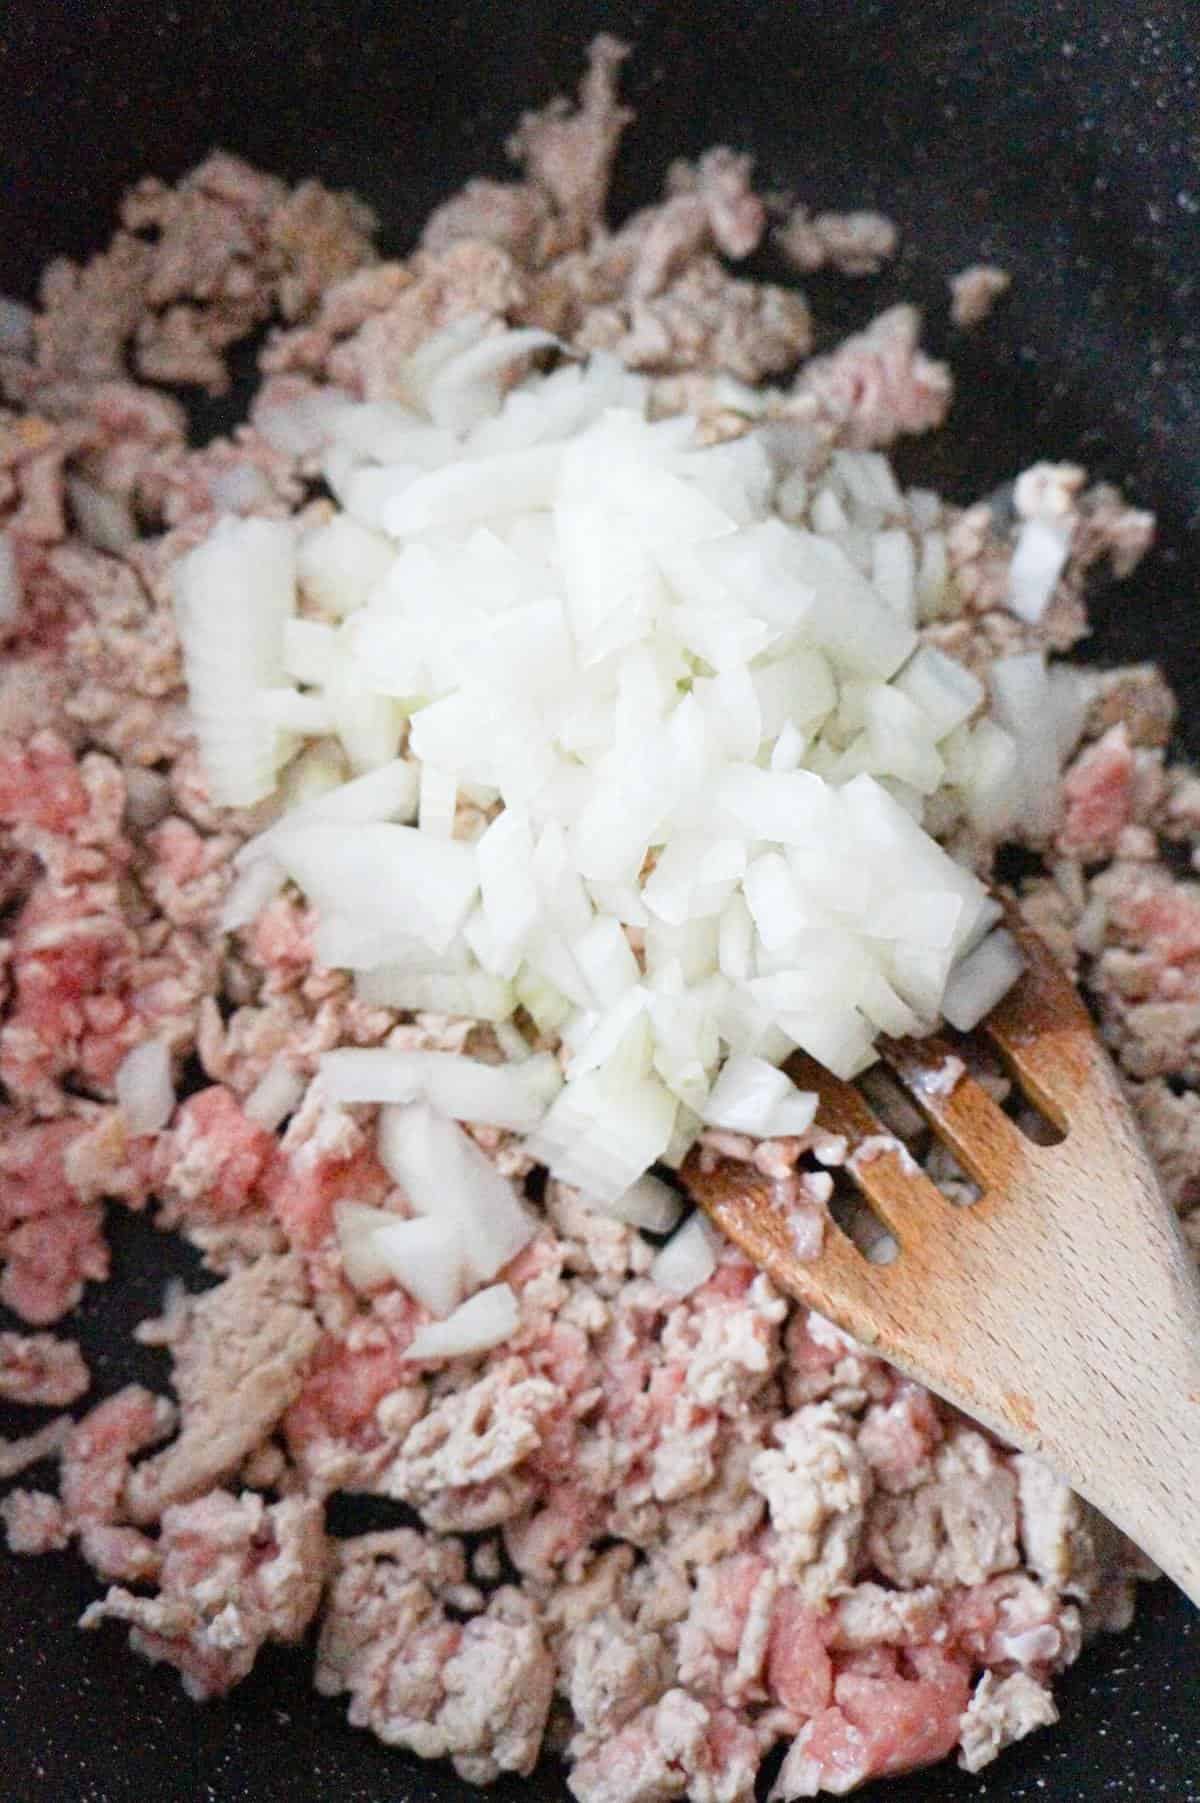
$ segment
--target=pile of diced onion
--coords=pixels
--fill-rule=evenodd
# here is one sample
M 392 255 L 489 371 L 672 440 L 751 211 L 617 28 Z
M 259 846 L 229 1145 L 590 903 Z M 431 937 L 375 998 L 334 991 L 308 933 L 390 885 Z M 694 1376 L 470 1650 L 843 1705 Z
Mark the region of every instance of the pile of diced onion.
M 349 1278 L 363 1286 L 397 1275 L 439 1318 L 474 1307 L 473 1347 L 511 1328 L 512 1295 L 491 1281 L 534 1231 L 531 1214 L 457 1121 L 504 1127 L 592 1206 L 662 1232 L 678 1220 L 678 1201 L 651 1167 L 677 1167 L 705 1125 L 762 1138 L 804 1133 L 816 1106 L 779 1068 L 798 1046 L 845 1078 L 871 1063 L 876 1036 L 972 1026 L 1013 982 L 1020 960 L 983 885 L 934 840 L 962 821 L 996 838 L 1022 810 L 1045 821 L 1054 811 L 1064 734 L 1064 702 L 1038 654 L 997 664 L 991 705 L 973 674 L 917 639 L 917 625 L 945 608 L 946 556 L 935 497 L 901 493 L 883 456 L 839 451 L 815 478 L 778 424 L 704 447 L 691 417 L 648 420 L 646 384 L 604 356 L 532 372 L 530 361 L 555 349 L 544 333 L 490 331 L 473 319 L 436 336 L 399 372 L 396 402 L 359 403 L 332 390 L 318 398 L 326 480 L 337 507 L 304 523 L 226 516 L 177 569 L 177 599 L 194 720 L 214 799 L 240 807 L 280 791 L 280 819 L 241 850 L 224 925 L 243 926 L 290 879 L 318 909 L 317 958 L 348 971 L 366 1001 L 493 1022 L 505 1063 L 377 1049 L 330 1054 L 319 1079 L 332 1101 L 381 1103 L 380 1152 L 416 1213 L 343 1208 L 340 1227 Z M 660 1254 L 662 1282 L 683 1290 L 712 1270 L 713 1235 L 693 1217 Z M 558 1055 L 530 1052 L 530 1026 Z

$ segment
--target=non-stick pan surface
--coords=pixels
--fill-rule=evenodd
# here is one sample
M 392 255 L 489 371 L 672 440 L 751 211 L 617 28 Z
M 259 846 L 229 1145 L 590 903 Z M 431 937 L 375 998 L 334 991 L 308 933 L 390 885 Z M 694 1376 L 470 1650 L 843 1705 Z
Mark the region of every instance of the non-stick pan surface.
M 961 393 L 947 432 L 902 454 L 905 473 L 963 499 L 988 490 L 1037 456 L 1071 456 L 1120 481 L 1161 516 L 1161 548 L 1135 582 L 1100 599 L 1092 654 L 1103 661 L 1160 657 L 1183 699 L 1184 741 L 1199 752 L 1200 672 L 1194 599 L 1200 574 L 1200 399 L 1195 328 L 1200 257 L 1200 174 L 1195 129 L 1199 55 L 1191 2 L 972 0 L 953 6 L 922 0 L 678 0 L 658 5 L 540 0 L 319 5 L 293 0 L 146 5 L 86 0 L 10 0 L 0 15 L 0 291 L 32 297 L 37 269 L 54 252 L 85 253 L 104 239 L 121 189 L 143 172 L 174 178 L 218 144 L 279 172 L 359 189 L 381 212 L 387 250 L 405 251 L 431 205 L 475 171 L 502 171 L 502 137 L 518 111 L 574 84 L 587 38 L 606 27 L 636 44 L 627 83 L 640 114 L 621 155 L 616 207 L 651 199 L 672 156 L 723 141 L 755 151 L 763 178 L 821 206 L 879 204 L 903 224 L 906 250 L 894 270 L 851 291 L 813 280 L 808 292 L 832 333 L 904 295 L 928 304 L 930 341 L 953 356 Z M 115 1627 L 84 1637 L 71 1625 L 95 1587 L 66 1555 L 0 1564 L 0 1799 L 36 1803 L 316 1803 L 466 1803 L 473 1795 L 443 1767 L 423 1767 L 344 1726 L 342 1707 L 310 1693 L 307 1655 L 268 1654 L 231 1700 L 199 1709 L 184 1700 L 175 1675 L 133 1659 Z M 1146 1596 L 1134 1631 L 1090 1650 L 1060 1687 L 1064 1725 L 1019 1747 L 976 1779 L 946 1768 L 864 1791 L 865 1800 L 1081 1803 L 1110 1798 L 1200 1803 L 1200 1618 L 1163 1585 Z M 115 1283 L 86 1299 L 81 1331 L 101 1389 L 167 1376 L 158 1356 L 125 1351 L 129 1327 L 157 1306 L 166 1269 L 195 1267 L 123 1212 L 114 1221 Z M 969 340 L 947 333 L 944 278 L 982 256 L 1013 272 L 1012 298 Z M 492 1795 L 557 1803 L 567 1792 L 550 1763 L 527 1783 L 500 1784 Z M 12 1410 L 0 1431 L 20 1431 L 30 1419 Z M 210 408 L 200 427 L 226 424 Z

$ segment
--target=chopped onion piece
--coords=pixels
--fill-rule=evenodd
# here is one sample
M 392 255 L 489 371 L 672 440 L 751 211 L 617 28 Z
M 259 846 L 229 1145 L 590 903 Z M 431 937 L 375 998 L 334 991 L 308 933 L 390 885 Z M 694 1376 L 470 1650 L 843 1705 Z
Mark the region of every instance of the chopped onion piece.
M 1019 813 L 1023 789 L 1018 748 L 1014 737 L 986 716 L 976 723 L 971 735 L 969 772 L 962 784 L 969 819 L 976 831 L 988 838 L 998 838 L 1011 828 Z
M 262 910 L 286 886 L 287 874 L 283 867 L 267 854 L 256 858 L 238 871 L 222 905 L 219 922 L 221 932 L 232 932 L 251 924 Z
M 572 949 L 578 967 L 597 1003 L 603 1006 L 616 1001 L 637 985 L 639 977 L 638 965 L 621 925 L 617 920 L 608 917 L 595 920 L 573 944 Z
M 631 1226 L 657 1233 L 668 1233 L 676 1226 L 683 1212 L 684 1201 L 676 1190 L 648 1173 L 619 1196 L 604 1205 L 601 1211 Z
M 293 618 L 285 622 L 283 664 L 286 673 L 297 682 L 320 685 L 330 679 L 339 661 L 339 636 L 335 628 L 327 624 L 307 618 Z
M 1008 604 L 1012 612 L 1030 624 L 1036 624 L 1042 619 L 1053 597 L 1058 580 L 1067 562 L 1071 540 L 1070 523 L 1037 518 L 1025 520 L 1020 529 L 1010 566 Z
M 456 528 L 550 505 L 563 456 L 558 446 L 538 447 L 527 450 L 459 462 L 417 477 L 379 508 L 379 522 L 385 531 L 398 538 L 442 527 Z
M 971 1031 L 1007 993 L 1024 969 L 1024 959 L 1013 936 L 1005 928 L 996 928 L 956 966 L 947 984 L 942 1004 L 942 1012 L 951 1026 L 962 1032 Z
M 525 328 L 483 338 L 443 364 L 430 381 L 426 393 L 426 405 L 435 425 L 462 432 L 498 411 L 502 391 L 498 377 L 509 365 L 538 350 L 556 346 L 559 342 L 551 333 L 535 328 Z
M 413 1360 L 432 1361 L 471 1356 L 493 1349 L 511 1338 L 519 1323 L 519 1311 L 515 1295 L 508 1283 L 501 1283 L 480 1291 L 459 1307 L 446 1320 L 426 1325 L 418 1330 L 405 1352 L 406 1357 Z
M 127 1052 L 116 1072 L 114 1082 L 116 1099 L 130 1134 L 142 1135 L 156 1132 L 165 1127 L 174 1110 L 176 1099 L 172 1077 L 170 1052 L 164 1041 L 150 1038 Z
M 912 626 L 917 618 L 916 559 L 912 540 L 907 532 L 900 528 L 876 534 L 872 548 L 872 585 L 894 614 L 906 624 Z
M 834 541 L 794 530 L 789 533 L 788 565 L 800 581 L 810 584 L 815 598 L 807 620 L 814 638 L 835 662 L 853 674 L 885 679 L 895 673 L 915 648 L 916 638 L 912 627 L 879 599 L 869 584 Z
M 671 1142 L 678 1102 L 656 1077 L 630 1077 L 625 1072 L 602 1069 L 569 1079 L 539 1128 L 527 1141 L 527 1150 L 550 1168 L 551 1173 L 580 1190 L 586 1200 L 602 1204 L 622 1194 L 662 1156 Z
M 374 589 L 387 576 L 394 560 L 394 551 L 387 539 L 343 512 L 307 531 L 298 543 L 297 574 L 301 587 L 318 607 L 340 619 L 363 606 Z
M 999 658 L 990 667 L 989 678 L 996 720 L 1010 732 L 1016 743 L 1022 788 L 1023 817 L 1030 831 L 1040 835 L 1053 831 L 1060 810 L 1059 781 L 1060 767 L 1056 715 L 1043 652 L 1036 651 Z
M 358 997 L 374 1006 L 417 1011 L 426 1010 L 447 1015 L 483 1021 L 503 1021 L 513 1014 L 517 999 L 513 985 L 482 969 L 442 972 L 413 969 L 409 964 L 385 964 L 360 972 L 355 980 Z
M 297 824 L 294 819 L 283 822 L 273 833 L 272 854 L 317 906 L 332 912 L 352 908 L 362 924 L 387 929 L 402 919 L 405 929 L 437 950 L 446 950 L 465 919 L 478 886 L 478 860 L 473 846 L 433 838 L 414 828 L 387 822 L 360 823 L 352 834 L 325 818 Z
M 536 1126 L 563 1083 L 558 1061 L 549 1053 L 532 1054 L 517 1064 L 490 1065 L 464 1055 L 442 1052 L 345 1047 L 325 1054 L 320 1061 L 321 1084 L 331 1100 L 340 1103 L 404 1103 L 423 1098 L 441 1113 L 456 1120 L 526 1132 Z
M 462 1228 L 457 1221 L 431 1218 L 401 1219 L 391 1216 L 369 1236 L 367 1255 L 379 1261 L 387 1274 L 436 1317 L 446 1317 L 461 1303 L 468 1288 Z
M 1054 713 L 1056 747 L 1060 768 L 1076 749 L 1084 729 L 1089 708 L 1095 692 L 1095 673 L 1057 664 L 1047 672 Z
M 844 1080 L 851 1080 L 875 1062 L 874 1032 L 864 1016 L 856 1008 L 845 1007 L 816 1013 L 802 1014 L 782 1013 L 777 1017 L 779 1025 L 790 1041 Z
M 525 1010 L 541 1033 L 553 1033 L 563 1026 L 572 1013 L 572 1002 L 541 971 L 526 963 L 518 971 L 514 980 L 512 992 L 516 1000 Z
M 661 1249 L 650 1267 L 649 1276 L 652 1282 L 669 1294 L 681 1298 L 690 1294 L 707 1282 L 716 1269 L 721 1237 L 701 1210 L 696 1210 Z
M 256 699 L 257 709 L 262 719 L 278 730 L 303 736 L 316 737 L 327 735 L 333 727 L 333 717 L 327 704 L 320 696 L 303 693 L 288 685 L 258 689 Z
M 174 570 L 175 605 L 193 718 L 213 799 L 220 805 L 247 806 L 263 798 L 275 787 L 275 729 L 255 708 L 255 692 L 282 679 L 284 626 L 295 607 L 295 542 L 291 524 L 263 519 L 224 516 L 205 540 L 180 559 Z
M 820 777 L 804 771 L 777 772 L 763 770 L 752 764 L 729 764 L 718 778 L 713 800 L 733 827 L 749 838 L 767 840 L 783 844 L 804 844 L 822 836 L 831 811 L 829 788 Z
M 858 508 L 886 516 L 903 514 L 904 500 L 888 460 L 884 455 L 875 452 L 835 450 L 832 457 L 832 466 L 850 499 Z
M 722 912 L 719 925 L 719 966 L 722 973 L 731 983 L 743 983 L 753 974 L 755 925 L 743 895 L 733 895 Z
M 11 532 L 0 530 L 0 631 L 14 625 L 20 613 L 22 601 L 22 592 Z
M 452 773 L 427 762 L 421 766 L 417 825 L 423 834 L 449 839 L 453 833 L 458 791 L 457 777 Z
M 701 1113 L 707 1125 L 764 1139 L 806 1133 L 815 1118 L 818 1100 L 813 1092 L 800 1091 L 785 1073 L 759 1057 L 734 1055 L 726 1061 Z
M 306 1084 L 304 1077 L 284 1057 L 280 1056 L 273 1060 L 243 1104 L 243 1113 L 268 1131 L 275 1131 L 298 1106 L 304 1095 Z
M 293 827 L 323 821 L 353 826 L 380 821 L 406 821 L 415 818 L 417 810 L 418 766 L 405 759 L 396 759 L 348 782 L 336 780 L 336 772 L 345 768 L 340 753 L 333 746 L 313 745 L 291 768 L 305 778 L 304 786 L 297 788 L 295 802 L 284 819 L 245 843 L 235 855 L 234 864 L 240 869 L 261 857 L 269 857 L 277 833 Z
M 526 1245 L 535 1232 L 535 1222 L 507 1179 L 503 1178 L 472 1139 L 460 1127 L 421 1101 L 405 1105 L 387 1105 L 381 1110 L 378 1141 L 379 1158 L 418 1214 L 455 1222 L 463 1233 L 465 1268 L 473 1283 L 486 1283 Z
M 895 686 L 927 719 L 932 739 L 940 741 L 975 712 L 985 699 L 983 686 L 973 674 L 960 664 L 932 646 L 920 646 L 895 679 Z
M 397 1218 L 387 1210 L 347 1200 L 340 1200 L 334 1206 L 334 1224 L 345 1277 L 352 1287 L 365 1291 L 381 1287 L 393 1279 L 390 1268 L 378 1254 L 372 1243 L 378 1230 Z

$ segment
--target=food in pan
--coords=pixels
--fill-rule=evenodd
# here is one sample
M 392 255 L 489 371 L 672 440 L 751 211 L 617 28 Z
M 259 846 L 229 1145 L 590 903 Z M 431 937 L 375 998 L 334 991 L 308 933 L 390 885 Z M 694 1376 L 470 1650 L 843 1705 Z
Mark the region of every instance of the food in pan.
M 839 345 L 821 344 L 802 294 L 733 271 L 772 232 L 794 266 L 867 274 L 895 249 L 888 221 L 761 200 L 747 158 L 721 147 L 670 169 L 662 202 L 610 228 L 604 199 L 623 124 L 617 44 L 597 42 L 579 95 L 520 121 L 512 182 L 475 181 L 437 210 L 405 262 L 378 260 L 369 209 L 310 180 L 293 187 L 218 153 L 175 188 L 140 182 L 105 253 L 48 267 L 38 312 L 0 311 L 0 631 L 0 813 L 5 924 L 0 1052 L 0 1299 L 23 1323 L 0 1336 L 0 1398 L 55 1413 L 0 1449 L 8 1545 L 28 1555 L 74 1543 L 105 1588 L 83 1625 L 117 1622 L 200 1701 L 237 1685 L 264 1644 L 318 1632 L 315 1680 L 362 1727 L 481 1783 L 559 1753 L 580 1803 L 750 1799 L 761 1763 L 783 1751 L 774 1796 L 804 1798 L 955 1755 L 971 1771 L 1055 1715 L 1052 1683 L 1089 1636 L 1127 1624 L 1145 1561 L 1034 1458 L 1012 1452 L 772 1287 L 686 1207 L 673 1174 L 691 1147 L 768 1173 L 807 1256 L 843 1229 L 873 1258 L 891 1251 L 873 1218 L 842 1204 L 839 1147 L 780 1067 L 797 1043 L 866 1085 L 897 1136 L 965 1203 L 970 1187 L 871 1063 L 876 1033 L 974 1024 L 1017 968 L 985 893 L 1005 846 L 1021 848 L 1020 906 L 1092 998 L 1186 1231 L 1200 1244 L 1198 779 L 1167 757 L 1176 704 L 1155 669 L 1077 666 L 1089 579 L 1132 574 L 1153 522 L 1071 464 L 1041 463 L 968 508 L 899 485 L 885 450 L 944 421 L 953 385 L 901 307 Z M 104 1207 L 140 1209 L 202 1251 L 211 1287 L 171 1291 L 140 1337 L 171 1354 L 171 1395 L 128 1384 L 95 1401 L 68 1320 L 86 1285 L 108 1276 Z M 266 327 L 246 423 L 195 446 L 177 390 L 226 391 L 230 348 Z M 392 1526 L 335 1538 L 325 1506 L 339 1492 L 393 1507 Z M 972 316 L 1000 291 L 994 271 L 958 298 Z

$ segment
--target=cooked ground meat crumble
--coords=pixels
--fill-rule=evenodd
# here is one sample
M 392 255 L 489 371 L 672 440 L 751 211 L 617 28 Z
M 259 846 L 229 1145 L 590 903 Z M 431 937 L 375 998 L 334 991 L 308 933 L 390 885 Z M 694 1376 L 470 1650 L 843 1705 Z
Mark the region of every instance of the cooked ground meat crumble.
M 310 181 L 293 188 L 219 152 L 173 189 L 148 179 L 127 196 L 111 246 L 85 265 L 51 264 L 26 342 L 9 330 L 0 353 L 0 516 L 21 604 L 0 629 L 0 1082 L 0 1300 L 35 1331 L 0 1334 L 0 1399 L 64 1410 L 90 1387 L 81 1354 L 51 1330 L 108 1271 L 104 1204 L 144 1210 L 197 1245 L 219 1283 L 197 1297 L 173 1292 L 140 1337 L 171 1352 L 174 1398 L 131 1385 L 0 1449 L 0 1478 L 57 1456 L 60 1492 L 12 1488 L 0 1510 L 14 1552 L 76 1546 L 109 1589 L 82 1622 L 126 1621 L 136 1650 L 173 1665 L 198 1700 L 229 1690 L 268 1640 L 297 1642 L 318 1619 L 317 1688 L 349 1698 L 349 1721 L 483 1783 L 561 1751 L 578 1803 L 743 1803 L 769 1750 L 787 1745 L 774 1796 L 798 1799 L 957 1754 L 971 1772 L 1055 1715 L 1051 1683 L 1090 1635 L 1127 1624 L 1145 1561 L 1034 1458 L 1013 1453 L 806 1309 L 788 1304 L 730 1247 L 709 1281 L 680 1302 L 650 1281 L 651 1244 L 549 1182 L 537 1237 L 504 1272 L 520 1303 L 520 1328 L 499 1354 L 438 1364 L 405 1357 L 425 1312 L 396 1286 L 364 1300 L 345 1281 L 332 1223 L 339 1198 L 406 1208 L 374 1154 L 374 1109 L 334 1106 L 303 1090 L 325 1050 L 388 1043 L 496 1055 L 489 1027 L 368 1006 L 312 954 L 312 912 L 289 890 L 235 933 L 217 930 L 235 851 L 273 812 L 213 807 L 190 732 L 168 582 L 172 564 L 224 514 L 316 513 L 321 385 L 387 399 L 398 357 L 466 313 L 548 328 L 581 349 L 606 348 L 653 377 L 659 409 L 692 408 L 713 440 L 743 429 L 748 411 L 806 434 L 815 469 L 835 446 L 876 447 L 940 424 L 952 398 L 949 371 L 920 350 L 918 316 L 902 306 L 819 358 L 802 296 L 730 273 L 769 230 L 748 158 L 721 147 L 671 169 L 663 201 L 610 229 L 603 209 L 626 110 L 616 93 L 622 46 L 598 40 L 578 98 L 524 117 L 510 144 L 519 178 L 475 181 L 435 212 L 407 262 L 378 261 L 369 210 Z M 1136 666 L 1097 676 L 1064 782 L 1061 817 L 1020 892 L 1022 909 L 1088 991 L 1191 1243 L 1200 1239 L 1200 884 L 1177 870 L 1200 849 L 1200 779 L 1167 759 L 1175 703 L 1156 670 Z M 1044 619 L 1029 627 L 1004 607 L 1014 535 L 1003 508 L 926 505 L 945 542 L 949 600 L 924 636 L 977 670 L 1013 649 L 1069 650 L 1085 633 L 1084 582 L 1098 563 L 1127 576 L 1151 540 L 1152 521 L 1070 466 L 1040 465 L 1017 482 L 1015 512 L 1069 523 L 1072 555 Z M 232 344 L 272 320 L 249 424 L 199 449 L 189 445 L 183 406 L 151 383 L 225 389 Z M 888 220 L 793 209 L 779 239 L 799 267 L 874 270 L 896 245 Z M 204 1075 L 158 1133 L 131 1134 L 113 1091 L 128 1051 L 152 1036 Z M 764 1146 L 712 1135 L 711 1155 L 749 1159 L 817 1206 L 844 1148 L 818 1135 Z M 390 1499 L 410 1525 L 333 1541 L 323 1507 L 336 1490 Z M 257 1086 L 284 1070 L 302 1099 L 277 1130 L 257 1119 Z M 510 1134 L 477 1129 L 477 1142 L 507 1176 L 524 1177 L 530 1162 Z M 917 1158 L 932 1155 L 911 1108 L 879 1091 L 874 1099 Z M 997 272 L 974 270 L 960 312 L 998 293 Z M 986 873 L 997 848 L 961 838 L 954 848 Z

